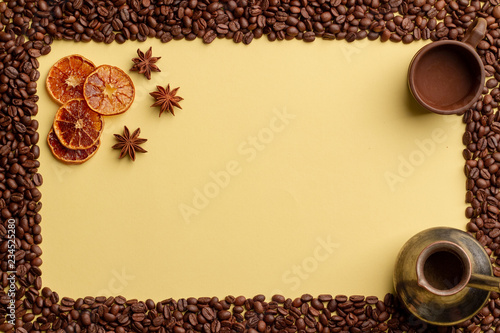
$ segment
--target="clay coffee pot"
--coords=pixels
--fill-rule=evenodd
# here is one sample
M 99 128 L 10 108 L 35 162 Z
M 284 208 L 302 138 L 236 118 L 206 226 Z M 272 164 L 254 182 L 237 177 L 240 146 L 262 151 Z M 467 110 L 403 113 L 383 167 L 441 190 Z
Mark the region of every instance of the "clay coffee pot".
M 438 227 L 425 230 L 417 234 L 408 240 L 401 249 L 396 262 L 393 279 L 396 293 L 405 307 L 415 316 L 425 322 L 437 325 L 454 325 L 471 318 L 481 310 L 488 300 L 491 291 L 500 292 L 500 278 L 492 276 L 492 268 L 489 256 L 480 244 L 469 234 L 460 230 L 446 227 Z

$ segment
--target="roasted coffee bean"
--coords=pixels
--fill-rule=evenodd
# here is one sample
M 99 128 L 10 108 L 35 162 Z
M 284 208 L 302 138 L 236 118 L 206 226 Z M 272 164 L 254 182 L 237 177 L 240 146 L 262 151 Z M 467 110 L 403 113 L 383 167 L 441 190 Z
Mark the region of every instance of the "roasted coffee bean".
M 324 309 L 324 305 L 319 299 L 315 298 L 314 298 L 311 303 L 312 307 L 317 310 L 322 310 Z
M 215 315 L 214 311 L 210 308 L 208 307 L 204 307 L 201 312 L 203 316 L 206 320 L 210 322 L 214 320 L 215 319 Z
M 217 39 L 217 33 L 215 31 L 211 30 L 208 30 L 203 37 L 203 42 L 207 44 L 209 44 L 215 40 L 216 37 Z
M 322 294 L 318 296 L 318 300 L 321 302 L 328 302 L 332 300 L 333 299 L 332 295 L 326 294 Z
M 309 32 L 305 32 L 303 36 L 303 40 L 306 42 L 313 42 L 315 40 L 315 36 L 314 32 L 308 31 Z
M 11 79 L 15 79 L 17 78 L 19 74 L 18 70 L 14 67 L 13 66 L 9 66 L 4 69 L 4 73 L 7 77 Z
M 497 86 L 498 85 L 498 81 L 494 78 L 492 78 L 486 81 L 486 87 L 490 89 L 491 89 Z
M 276 294 L 278 295 L 273 295 L 272 297 L 272 301 L 274 301 L 278 303 L 284 303 L 286 299 L 283 295 L 280 295 Z
M 246 33 L 243 37 L 243 44 L 247 44 L 247 45 L 251 43 L 254 37 L 253 32 L 249 31 L 251 32 Z

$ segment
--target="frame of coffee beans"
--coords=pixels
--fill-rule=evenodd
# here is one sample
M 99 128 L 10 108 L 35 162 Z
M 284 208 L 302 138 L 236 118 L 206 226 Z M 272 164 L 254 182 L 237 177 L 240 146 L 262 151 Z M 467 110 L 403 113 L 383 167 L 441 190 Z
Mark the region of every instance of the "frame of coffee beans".
M 121 296 L 72 298 L 62 296 L 41 283 L 41 194 L 38 188 L 43 182 L 42 175 L 38 172 L 40 151 L 37 115 L 37 92 L 40 77 L 38 58 L 49 53 L 53 40 L 71 40 L 78 42 L 122 43 L 129 39 L 143 41 L 149 38 L 157 38 L 166 43 L 173 40 L 201 38 L 205 44 L 218 39 L 231 39 L 236 43 L 250 44 L 253 39 L 266 38 L 270 41 L 295 39 L 311 42 L 317 39 L 353 41 L 367 38 L 379 42 L 410 43 L 416 40 L 461 40 L 468 26 L 478 17 L 486 18 L 488 25 L 486 37 L 478 44 L 478 52 L 484 64 L 487 78 L 481 98 L 462 117 L 466 129 L 463 136 L 466 183 L 466 216 L 469 220 L 466 228 L 485 248 L 491 257 L 495 276 L 500 276 L 500 190 L 500 115 L 497 111 L 500 95 L 498 84 L 500 79 L 500 8 L 498 0 L 228 0 L 221 1 L 180 0 L 9 0 L 0 2 L 0 280 L 0 331 L 9 333 L 44 332 L 175 332 L 267 332 L 279 333 L 306 332 L 500 332 L 500 295 L 493 292 L 490 300 L 476 316 L 454 327 L 433 327 L 408 314 L 399 304 L 395 295 L 388 294 L 382 299 L 372 296 L 350 295 L 303 295 L 292 300 L 283 295 L 228 296 L 224 298 L 208 297 L 156 300 L 128 300 Z

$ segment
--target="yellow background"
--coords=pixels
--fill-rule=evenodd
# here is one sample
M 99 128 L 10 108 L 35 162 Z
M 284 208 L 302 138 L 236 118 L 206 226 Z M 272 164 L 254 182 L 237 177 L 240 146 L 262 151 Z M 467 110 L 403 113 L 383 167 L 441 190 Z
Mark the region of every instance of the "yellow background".
M 41 77 L 44 81 L 49 68 L 62 56 L 79 52 L 97 65 L 112 64 L 128 71 L 138 47 L 145 52 L 151 45 L 162 73 L 153 73 L 151 82 L 135 72 L 129 72 L 136 87 L 135 103 L 125 114 L 106 118 L 101 148 L 91 160 L 80 166 L 63 165 L 52 157 L 45 142 L 41 142 L 41 172 L 43 176 L 43 282 L 61 295 L 75 297 L 122 294 L 128 298 L 161 300 L 170 297 L 246 295 L 281 293 L 290 298 L 306 293 L 359 294 L 380 296 L 392 291 L 392 269 L 399 247 L 416 232 L 439 224 L 464 229 L 465 189 L 461 137 L 464 129 L 460 117 L 435 115 L 421 109 L 410 97 L 406 84 L 406 70 L 412 56 L 424 43 L 407 45 L 364 41 L 317 41 L 309 45 L 300 41 L 276 42 L 257 40 L 247 47 L 221 39 L 208 46 L 199 41 L 162 44 L 152 39 L 142 43 L 112 44 L 54 42 L 51 53 L 41 59 Z M 140 126 L 148 154 L 138 154 L 136 161 L 119 160 L 112 133 L 121 133 L 125 124 L 132 131 Z M 149 92 L 167 84 L 179 88 L 182 110 L 159 117 Z M 40 83 L 40 136 L 45 139 L 57 108 Z M 189 205 L 196 213 L 187 218 L 180 211 Z M 219 174 L 219 186 L 213 179 Z

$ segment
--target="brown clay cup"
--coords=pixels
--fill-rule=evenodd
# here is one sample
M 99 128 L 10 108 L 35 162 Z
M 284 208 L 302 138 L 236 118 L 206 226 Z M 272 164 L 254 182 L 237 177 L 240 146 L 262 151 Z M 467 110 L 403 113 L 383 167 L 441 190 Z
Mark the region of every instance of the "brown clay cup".
M 448 40 L 434 42 L 425 46 L 417 52 L 410 64 L 408 74 L 408 84 L 413 97 L 425 108 L 433 112 L 446 115 L 451 114 L 462 114 L 477 101 L 482 92 L 485 80 L 485 73 L 483 64 L 475 49 L 480 41 L 485 37 L 487 23 L 484 18 L 479 18 L 469 26 L 464 38 L 461 42 Z

